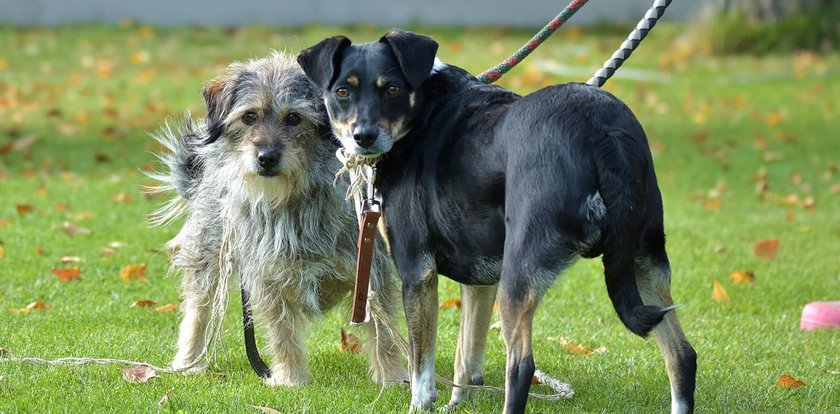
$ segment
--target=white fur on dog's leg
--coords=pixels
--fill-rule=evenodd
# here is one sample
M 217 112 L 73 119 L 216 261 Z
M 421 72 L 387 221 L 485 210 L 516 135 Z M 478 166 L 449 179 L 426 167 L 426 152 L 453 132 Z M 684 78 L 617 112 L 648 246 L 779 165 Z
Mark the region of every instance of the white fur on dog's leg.
M 297 370 L 291 370 L 284 367 L 273 367 L 272 370 L 271 377 L 264 380 L 265 384 L 272 387 L 280 386 L 287 387 L 292 387 L 302 385 L 308 382 L 308 375 L 304 372 Z
M 264 381 L 268 386 L 295 386 L 305 384 L 309 379 L 305 354 L 305 344 L 303 339 L 309 324 L 309 320 L 305 315 L 290 312 L 291 308 L 282 309 L 280 305 L 268 303 L 264 300 L 257 299 L 255 308 L 264 321 L 264 328 L 271 357 L 271 377 Z M 272 292 L 270 285 L 260 288 L 260 292 Z
M 180 327 L 176 355 L 171 365 L 174 370 L 181 370 L 185 373 L 198 373 L 207 369 L 207 364 L 199 364 L 197 360 L 204 356 L 206 345 L 206 334 L 210 310 L 208 305 L 210 294 L 191 291 L 185 291 L 185 298 L 181 306 L 184 314 Z
M 419 375 L 413 377 L 411 384 L 412 398 L 409 412 L 429 411 L 433 410 L 435 401 L 437 400 L 437 391 L 435 390 L 434 369 L 434 365 L 421 367 Z M 433 357 L 426 360 L 434 361 Z

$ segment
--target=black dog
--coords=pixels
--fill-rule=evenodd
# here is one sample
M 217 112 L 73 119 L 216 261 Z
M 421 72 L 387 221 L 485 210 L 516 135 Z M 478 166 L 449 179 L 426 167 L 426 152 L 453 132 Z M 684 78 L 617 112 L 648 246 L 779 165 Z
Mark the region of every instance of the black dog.
M 357 45 L 340 36 L 327 39 L 302 52 L 297 59 L 309 78 L 322 89 L 333 129 L 347 153 L 378 160 L 377 186 L 382 196 L 391 251 L 403 283 L 403 296 L 411 346 L 411 409 L 430 409 L 436 398 L 433 376 L 437 310 L 437 273 L 461 282 L 463 311 L 455 365 L 456 384 L 481 384 L 484 347 L 496 284 L 507 355 L 505 413 L 523 413 L 535 367 L 531 349 L 532 317 L 539 301 L 558 275 L 577 258 L 602 255 L 608 292 L 620 320 L 634 333 L 645 337 L 651 330 L 664 356 L 671 384 L 672 413 L 693 411 L 697 356 L 681 330 L 670 295 L 670 268 L 665 249 L 662 203 L 645 134 L 630 108 L 605 91 L 582 84 L 555 85 L 522 97 L 498 87 L 485 85 L 464 70 L 436 62 L 437 43 L 429 37 L 394 30 L 375 42 Z M 449 404 L 454 406 L 470 396 L 465 390 L 456 389 Z

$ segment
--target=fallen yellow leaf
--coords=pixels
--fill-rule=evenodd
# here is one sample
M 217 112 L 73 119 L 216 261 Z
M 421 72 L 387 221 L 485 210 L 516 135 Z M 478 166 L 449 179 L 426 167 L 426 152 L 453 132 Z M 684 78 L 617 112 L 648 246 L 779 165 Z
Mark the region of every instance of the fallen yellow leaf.
M 177 310 L 177 304 L 171 303 L 159 307 L 155 309 L 153 309 L 157 312 L 171 312 Z
M 735 283 L 741 285 L 739 284 L 754 283 L 755 279 L 754 273 L 750 271 L 738 271 L 730 274 L 729 278 Z
M 39 299 L 20 309 L 14 309 L 13 312 L 26 314 L 31 312 L 37 310 L 45 311 L 49 309 L 49 305 L 45 302 Z
M 450 298 L 445 300 L 441 303 L 439 307 L 442 309 L 454 308 L 459 309 L 461 308 L 461 300 L 458 298 Z
M 158 303 L 159 302 L 149 299 L 141 299 L 132 303 L 131 307 L 149 307 L 154 305 Z
M 591 349 L 587 347 L 569 342 L 564 338 L 559 338 L 548 337 L 547 340 L 556 342 L 562 345 L 569 351 L 574 354 L 585 356 L 589 356 L 593 355 L 597 353 L 601 353 L 606 352 L 606 348 L 602 346 L 595 349 Z
M 713 284 L 713 299 L 718 302 L 729 301 L 728 295 L 725 289 L 719 282 L 715 280 Z
M 133 280 L 140 281 L 146 281 L 145 271 L 146 267 L 146 263 L 141 264 L 126 265 L 122 268 L 120 272 L 120 278 L 125 282 L 129 282 Z

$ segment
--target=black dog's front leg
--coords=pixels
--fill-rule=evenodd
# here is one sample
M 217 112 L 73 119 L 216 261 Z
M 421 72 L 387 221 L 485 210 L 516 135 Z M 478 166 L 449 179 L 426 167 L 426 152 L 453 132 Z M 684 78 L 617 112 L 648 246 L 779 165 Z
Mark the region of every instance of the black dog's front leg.
M 437 324 L 438 298 L 437 290 L 438 278 L 436 269 L 432 266 L 426 266 L 423 270 L 409 274 L 403 273 L 403 300 L 410 344 L 411 386 L 412 397 L 410 411 L 425 410 L 431 410 L 437 398 L 437 393 L 435 389 L 435 347 Z

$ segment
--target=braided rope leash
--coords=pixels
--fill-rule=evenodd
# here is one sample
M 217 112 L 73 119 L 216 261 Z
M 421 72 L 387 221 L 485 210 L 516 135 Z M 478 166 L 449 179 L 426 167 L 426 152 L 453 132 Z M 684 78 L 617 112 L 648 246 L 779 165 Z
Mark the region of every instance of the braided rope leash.
M 550 36 L 572 16 L 581 8 L 586 4 L 588 0 L 574 0 L 565 8 L 550 22 L 524 45 L 503 62 L 482 72 L 477 78 L 484 83 L 490 84 L 496 81 L 524 59 Z
M 614 53 L 593 76 L 586 83 L 592 86 L 601 87 L 630 56 L 662 16 L 672 0 L 655 0 L 652 6 L 646 13 L 644 17 L 631 32 L 626 39 Z

